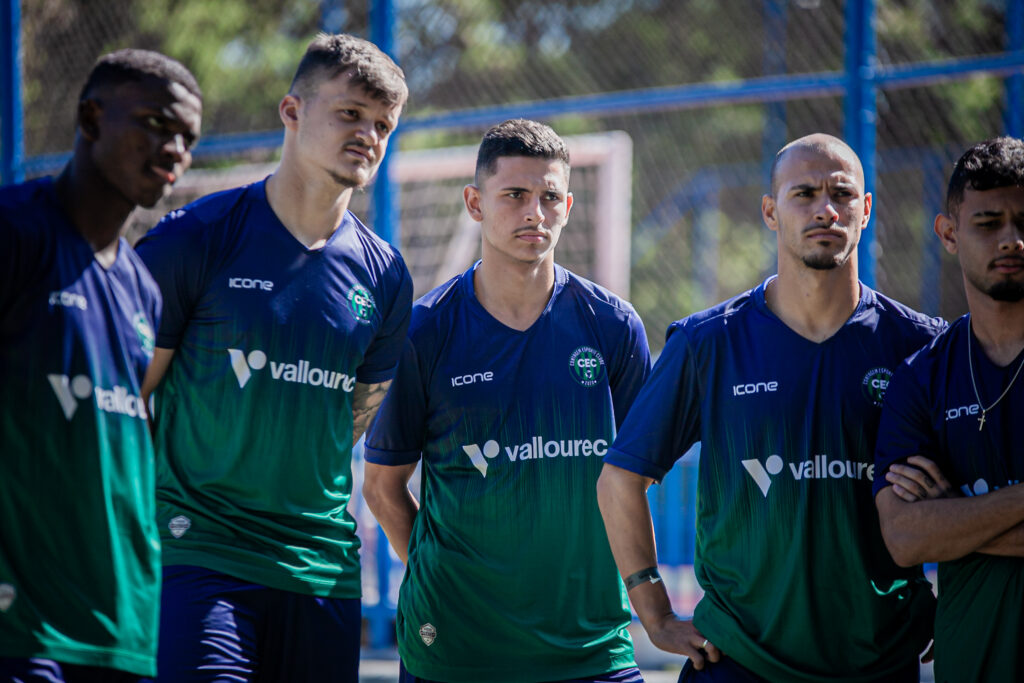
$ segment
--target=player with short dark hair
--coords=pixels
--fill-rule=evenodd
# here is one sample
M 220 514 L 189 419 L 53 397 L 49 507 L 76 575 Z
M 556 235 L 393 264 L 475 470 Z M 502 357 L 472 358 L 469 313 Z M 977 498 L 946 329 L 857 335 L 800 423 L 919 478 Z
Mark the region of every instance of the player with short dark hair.
M 666 347 L 606 458 L 597 493 L 615 557 L 641 621 L 656 647 L 688 655 L 683 681 L 800 681 L 917 682 L 918 656 L 930 640 L 934 600 L 920 568 L 902 569 L 892 562 L 881 539 L 871 498 L 872 456 L 883 393 L 895 365 L 944 329 L 944 322 L 917 313 L 858 282 L 856 246 L 870 219 L 872 200 L 857 156 L 843 141 L 820 133 L 791 142 L 777 155 L 772 190 L 762 198 L 762 217 L 778 240 L 778 274 L 750 291 L 670 325 Z M 691 621 L 676 617 L 658 573 L 646 491 L 696 442 L 700 442 L 695 573 L 705 593 Z
M 161 680 L 357 681 L 361 629 L 359 543 L 347 505 L 352 491 L 351 452 L 383 398 L 404 342 L 411 305 L 412 280 L 397 250 L 372 233 L 347 209 L 354 190 L 368 185 L 381 162 L 407 96 L 401 69 L 373 44 L 353 36 L 318 36 L 303 59 L 304 73 L 278 106 L 285 133 L 280 165 L 265 181 L 208 196 L 164 218 L 137 246 L 164 293 L 165 310 L 145 391 L 156 391 L 157 519 L 164 546 L 164 581 L 159 658 Z
M 993 682 L 1024 680 L 1024 653 L 1020 647 L 1024 629 L 1024 505 L 1024 449 L 1019 438 L 1019 422 L 1024 413 L 1024 169 L 1024 141 L 1005 136 L 974 145 L 957 162 L 947 193 L 946 212 L 936 217 L 934 228 L 947 252 L 958 256 L 963 275 L 969 312 L 897 369 L 887 394 L 879 431 L 874 489 L 884 538 L 893 556 L 901 565 L 938 561 L 939 590 L 935 632 L 935 672 L 937 681 Z
M 398 555 L 409 564 L 399 597 L 397 624 L 403 683 L 573 680 L 627 683 L 641 680 L 627 627 L 631 619 L 596 507 L 594 487 L 604 453 L 649 371 L 649 352 L 642 323 L 629 303 L 554 263 L 554 250 L 572 207 L 566 144 L 549 126 L 522 119 L 504 122 L 486 132 L 478 154 L 476 181 L 463 190 L 467 212 L 482 227 L 481 261 L 415 303 L 409 338 L 393 385 L 367 437 L 364 495 Z M 419 503 L 406 485 L 422 457 L 423 481 Z
M 155 525 L 153 454 L 140 387 L 152 355 L 161 306 L 158 287 L 120 233 L 135 206 L 152 207 L 189 166 L 201 119 L 201 94 L 187 68 L 164 55 L 141 50 L 121 50 L 98 59 L 78 104 L 73 156 L 60 175 L 0 188 L 0 427 L 3 473 L 0 477 L 0 679 L 24 681 L 131 681 L 155 673 L 159 589 L 159 539 Z

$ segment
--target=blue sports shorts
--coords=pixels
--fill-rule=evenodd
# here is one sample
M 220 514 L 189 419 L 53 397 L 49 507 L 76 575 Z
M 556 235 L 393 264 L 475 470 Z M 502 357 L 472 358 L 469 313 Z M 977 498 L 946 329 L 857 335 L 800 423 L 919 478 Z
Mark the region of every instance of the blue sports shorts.
M 184 565 L 164 566 L 163 575 L 157 681 L 172 683 L 224 681 L 242 683 L 277 681 L 292 683 L 320 682 L 357 683 L 362 621 L 360 599 L 322 598 L 261 586 L 204 568 Z

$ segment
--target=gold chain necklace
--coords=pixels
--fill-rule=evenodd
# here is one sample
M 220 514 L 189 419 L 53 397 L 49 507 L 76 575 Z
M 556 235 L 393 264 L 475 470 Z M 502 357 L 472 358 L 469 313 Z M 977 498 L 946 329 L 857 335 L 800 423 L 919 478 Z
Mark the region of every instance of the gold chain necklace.
M 987 412 L 995 407 L 1007 394 L 1024 367 L 1024 358 L 1020 363 L 1016 372 L 1010 382 L 1000 396 L 990 405 L 986 409 L 983 405 L 976 384 L 973 367 L 973 363 L 971 347 L 971 340 L 972 334 L 970 324 L 968 324 L 968 355 L 970 374 L 972 382 L 972 386 L 976 399 L 978 405 L 981 410 L 981 415 L 979 419 L 979 432 L 983 430 Z

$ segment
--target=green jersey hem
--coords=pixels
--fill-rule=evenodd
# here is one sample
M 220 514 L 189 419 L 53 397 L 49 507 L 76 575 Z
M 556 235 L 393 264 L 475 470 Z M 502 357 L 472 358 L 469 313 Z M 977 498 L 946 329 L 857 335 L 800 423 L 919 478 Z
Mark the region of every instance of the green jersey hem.
M 163 547 L 162 566 L 181 565 L 196 566 L 218 572 L 265 587 L 324 598 L 361 599 L 361 580 L 359 570 L 354 575 L 343 573 L 333 579 L 320 577 L 300 577 L 290 573 L 286 568 L 281 567 L 275 571 L 244 562 L 234 561 L 204 553 L 180 548 L 172 550 L 166 543 Z
M 423 665 L 402 653 L 402 661 L 408 672 L 417 677 L 449 683 L 478 683 L 482 680 L 486 680 L 490 683 L 522 683 L 592 677 L 637 666 L 631 651 L 628 656 L 624 656 L 608 659 L 606 655 L 592 657 L 584 662 L 568 665 L 554 661 L 538 665 L 536 659 L 530 660 L 531 669 L 522 671 L 510 670 L 503 664 L 500 671 L 493 667 L 472 667 L 458 668 Z
M 154 654 L 147 656 L 137 652 L 113 648 L 90 647 L 84 645 L 80 647 L 71 647 L 67 645 L 50 645 L 34 640 L 22 640 L 7 641 L 0 645 L 0 657 L 23 658 L 44 658 L 67 664 L 105 668 L 127 672 L 135 675 L 152 677 L 156 675 L 157 667 L 155 650 L 157 644 L 153 644 Z

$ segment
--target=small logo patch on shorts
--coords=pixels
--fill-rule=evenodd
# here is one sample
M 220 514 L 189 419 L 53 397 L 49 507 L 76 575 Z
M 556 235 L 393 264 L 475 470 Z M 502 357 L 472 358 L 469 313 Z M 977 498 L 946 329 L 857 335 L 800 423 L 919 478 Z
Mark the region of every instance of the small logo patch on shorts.
M 426 623 L 420 627 L 419 634 L 424 643 L 429 647 L 434 642 L 437 636 L 436 628 L 431 623 Z
M 171 519 L 168 524 L 168 527 L 171 533 L 174 538 L 180 538 L 187 532 L 191 525 L 191 521 L 185 516 L 180 515 Z
M 17 596 L 17 592 L 14 586 L 8 583 L 2 583 L 0 586 L 0 612 L 7 612 L 13 603 Z

